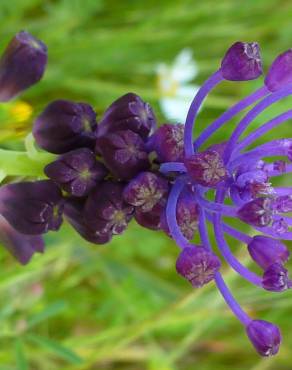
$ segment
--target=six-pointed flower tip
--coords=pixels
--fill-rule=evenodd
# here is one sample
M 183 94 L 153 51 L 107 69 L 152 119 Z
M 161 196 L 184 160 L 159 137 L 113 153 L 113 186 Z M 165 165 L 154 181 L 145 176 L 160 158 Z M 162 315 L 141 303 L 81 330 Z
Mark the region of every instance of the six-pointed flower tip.
M 35 252 L 43 252 L 44 246 L 41 235 L 49 231 L 57 231 L 62 223 L 63 215 L 83 239 L 96 244 L 107 244 L 114 236 L 123 233 L 133 218 L 142 226 L 154 230 L 161 230 L 174 239 L 182 250 L 176 262 L 176 270 L 195 287 L 200 287 L 213 280 L 229 306 L 245 327 L 249 338 L 262 357 L 277 354 L 281 340 L 279 329 L 267 321 L 251 320 L 232 295 L 219 272 L 221 261 L 212 248 L 207 226 L 209 222 L 213 228 L 218 250 L 230 266 L 242 277 L 253 284 L 268 291 L 281 292 L 292 287 L 285 264 L 290 254 L 282 240 L 292 240 L 292 219 L 287 214 L 292 211 L 292 188 L 274 186 L 272 178 L 291 172 L 292 147 L 290 139 L 275 140 L 250 150 L 245 149 L 261 136 L 292 117 L 290 110 L 272 119 L 241 140 L 241 135 L 258 114 L 282 98 L 292 94 L 290 66 L 291 51 L 281 54 L 275 61 L 269 71 L 263 87 L 233 106 L 207 127 L 193 143 L 192 136 L 193 125 L 205 97 L 221 80 L 242 81 L 255 79 L 263 73 L 258 44 L 237 42 L 227 51 L 220 68 L 203 85 L 191 105 L 185 125 L 164 124 L 156 130 L 156 119 L 150 105 L 131 92 L 113 101 L 97 125 L 95 110 L 88 104 L 62 100 L 57 100 L 49 104 L 34 122 L 33 133 L 37 143 L 43 150 L 61 155 L 43 169 L 49 180 L 21 182 L 3 185 L 0 189 L 0 239 L 8 250 L 22 263 L 27 263 Z M 45 67 L 47 55 L 44 44 L 22 31 L 10 43 L 0 62 L 0 100 L 8 100 L 40 79 Z M 238 124 L 229 139 L 200 151 L 201 146 L 214 133 L 237 114 L 251 105 L 255 105 Z M 252 259 L 263 271 L 262 275 L 257 275 L 239 262 L 225 239 L 225 233 L 245 244 Z M 264 235 L 249 236 L 227 223 L 231 217 L 251 225 Z M 201 239 L 199 248 L 191 243 L 195 235 Z M 279 157 L 271 162 L 265 157 Z

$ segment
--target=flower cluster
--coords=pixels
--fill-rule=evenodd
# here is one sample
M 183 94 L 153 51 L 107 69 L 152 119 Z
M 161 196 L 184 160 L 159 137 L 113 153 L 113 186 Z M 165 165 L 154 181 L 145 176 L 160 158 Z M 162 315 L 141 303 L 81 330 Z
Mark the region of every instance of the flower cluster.
M 156 119 L 150 106 L 136 94 L 128 93 L 112 103 L 97 124 L 95 111 L 89 104 L 57 99 L 48 105 L 34 122 L 33 135 L 39 147 L 58 156 L 44 168 L 47 180 L 6 184 L 0 188 L 0 238 L 15 257 L 22 263 L 28 262 L 34 252 L 42 252 L 44 248 L 42 233 L 59 230 L 64 216 L 83 238 L 92 243 L 101 244 L 109 242 L 113 236 L 124 232 L 133 217 L 141 226 L 154 230 L 162 230 L 176 241 L 181 250 L 176 265 L 177 272 L 195 287 L 200 287 L 214 280 L 229 307 L 245 328 L 248 337 L 261 356 L 275 355 L 279 350 L 281 335 L 277 326 L 269 322 L 250 318 L 231 294 L 220 273 L 221 259 L 214 252 L 209 238 L 207 224 L 212 225 L 219 252 L 228 264 L 245 279 L 259 288 L 274 292 L 282 292 L 292 287 L 285 264 L 289 258 L 290 253 L 283 241 L 292 239 L 292 218 L 286 215 L 292 211 L 292 188 L 273 185 L 273 179 L 292 171 L 292 138 L 276 139 L 249 149 L 256 140 L 292 117 L 291 111 L 280 114 L 242 138 L 242 134 L 260 113 L 279 100 L 292 94 L 292 53 L 290 49 L 276 58 L 268 72 L 263 86 L 233 106 L 213 122 L 193 141 L 193 129 L 199 109 L 209 92 L 222 81 L 245 81 L 255 79 L 262 75 L 262 64 L 258 43 L 235 42 L 226 53 L 218 70 L 203 84 L 190 106 L 185 124 L 164 124 L 156 129 Z M 38 81 L 45 66 L 44 45 L 25 33 L 20 34 L 11 43 L 1 59 L 0 72 L 0 97 L 4 102 Z M 210 136 L 240 112 L 254 105 L 239 122 L 228 140 L 198 151 Z M 225 233 L 246 246 L 252 259 L 263 272 L 259 275 L 244 266 L 233 254 L 225 238 Z M 252 237 L 229 225 L 228 218 L 236 219 L 253 227 L 257 233 Z M 17 64 L 27 63 L 32 57 L 35 72 L 24 65 L 22 74 L 15 73 Z M 200 246 L 191 243 L 196 232 L 201 238 Z

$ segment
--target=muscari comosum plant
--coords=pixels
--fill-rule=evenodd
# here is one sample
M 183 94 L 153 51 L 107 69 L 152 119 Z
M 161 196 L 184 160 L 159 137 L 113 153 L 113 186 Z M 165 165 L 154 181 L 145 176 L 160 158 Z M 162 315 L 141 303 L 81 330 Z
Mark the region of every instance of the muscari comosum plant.
M 242 138 L 242 134 L 258 115 L 271 105 L 292 94 L 292 50 L 288 50 L 276 58 L 266 75 L 263 86 L 230 108 L 212 123 L 194 140 L 192 134 L 198 111 L 207 94 L 222 81 L 244 81 L 256 79 L 263 73 L 258 43 L 235 42 L 226 53 L 219 68 L 203 85 L 191 104 L 185 124 L 164 124 L 157 129 L 155 116 L 150 106 L 134 93 L 129 93 L 117 99 L 106 111 L 97 125 L 95 110 L 89 105 L 65 100 L 52 101 L 37 118 L 33 126 L 33 136 L 38 146 L 49 153 L 38 151 L 32 160 L 28 154 L 0 149 L 0 171 L 2 177 L 20 176 L 30 178 L 39 173 L 41 168 L 48 179 L 5 183 L 0 189 L 0 235 L 3 245 L 23 264 L 27 263 L 35 252 L 44 252 L 42 235 L 50 231 L 58 231 L 64 217 L 84 239 L 94 244 L 106 244 L 115 235 L 122 234 L 133 217 L 140 226 L 155 230 L 162 230 L 175 240 L 181 251 L 176 263 L 177 272 L 197 288 L 214 280 L 226 303 L 245 328 L 248 337 L 260 355 L 271 356 L 278 352 L 281 340 L 280 328 L 269 322 L 250 318 L 242 309 L 228 289 L 220 273 L 221 261 L 212 250 L 207 225 L 212 226 L 218 249 L 227 263 L 240 275 L 258 288 L 274 292 L 281 292 L 292 287 L 285 264 L 290 254 L 282 240 L 292 240 L 292 218 L 288 216 L 292 209 L 292 188 L 273 186 L 273 178 L 292 172 L 292 138 L 277 139 L 249 148 L 266 133 L 292 118 L 292 110 L 280 114 Z M 41 79 L 48 59 L 46 46 L 27 32 L 20 32 L 10 42 L 0 61 L 0 101 L 5 103 Z M 246 245 L 251 258 L 264 271 L 260 276 L 241 264 L 231 251 L 225 238 L 225 234 Z M 239 122 L 227 141 L 219 143 L 200 151 L 201 146 L 214 133 L 240 112 L 253 106 Z M 233 218 L 252 226 L 257 234 L 250 236 L 227 223 Z M 200 245 L 191 244 L 196 232 L 200 237 Z

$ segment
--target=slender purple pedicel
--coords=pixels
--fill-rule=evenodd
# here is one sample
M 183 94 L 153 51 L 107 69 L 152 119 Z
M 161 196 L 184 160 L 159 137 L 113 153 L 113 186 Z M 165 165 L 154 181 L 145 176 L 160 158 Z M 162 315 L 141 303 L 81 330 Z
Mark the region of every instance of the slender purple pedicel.
M 21 31 L 15 35 L 8 45 L 0 60 L 0 102 L 5 102 L 10 100 L 20 93 L 38 82 L 44 74 L 47 62 L 47 47 L 43 42 L 37 39 L 27 32 Z
M 46 166 L 44 170 L 45 174 L 51 179 L 55 181 L 61 188 L 73 196 L 79 197 L 86 196 L 97 184 L 99 182 L 104 179 L 108 172 L 101 162 L 97 161 L 93 152 L 86 148 L 81 148 L 62 155 L 55 161 Z
M 33 130 L 33 134 L 38 145 L 43 149 L 52 153 L 61 154 L 82 147 L 87 147 L 91 149 L 94 149 L 96 138 L 95 132 L 97 127 L 96 118 L 96 114 L 90 105 L 83 103 L 77 103 L 66 100 L 56 100 L 49 104 L 41 114 L 37 118 L 34 123 Z

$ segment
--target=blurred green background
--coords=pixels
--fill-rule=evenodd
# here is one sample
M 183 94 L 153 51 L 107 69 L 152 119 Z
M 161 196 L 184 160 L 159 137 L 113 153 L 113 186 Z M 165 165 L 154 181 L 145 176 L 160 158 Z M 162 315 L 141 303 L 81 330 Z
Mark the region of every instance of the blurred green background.
M 53 370 L 57 369 L 136 370 L 292 370 L 292 296 L 290 291 L 280 294 L 263 292 L 247 284 L 228 268 L 223 271 L 226 280 L 245 309 L 253 316 L 275 322 L 283 329 L 283 344 L 279 355 L 271 359 L 261 359 L 250 345 L 240 324 L 228 310 L 213 283 L 200 290 L 195 291 L 175 273 L 175 262 L 178 252 L 174 243 L 161 233 L 139 228 L 133 222 L 125 235 L 116 238 L 107 246 L 90 245 L 77 236 L 68 225 L 64 225 L 61 232 L 46 236 L 47 248 L 45 255 L 35 257 L 27 267 L 21 267 L 1 248 L 0 257 L 0 370 Z M 259 41 L 266 68 L 278 53 L 292 46 L 292 0 L 247 0 L 243 1 L 187 0 L 2 0 L 0 4 L 0 49 L 18 30 L 26 29 L 44 41 L 49 47 L 49 67 L 42 82 L 24 94 L 21 98 L 7 106 L 0 106 L 1 121 L 0 144 L 2 148 L 23 148 L 23 139 L 30 131 L 34 116 L 52 99 L 63 98 L 87 101 L 95 107 L 100 117 L 104 109 L 117 97 L 129 91 L 134 91 L 152 104 L 161 123 L 166 120 L 159 108 L 161 93 L 157 87 L 156 67 L 159 62 L 171 63 L 177 54 L 186 46 L 192 50 L 200 72 L 195 82 L 199 84 L 218 67 L 225 50 L 236 40 Z M 200 125 L 204 126 L 230 105 L 259 86 L 262 80 L 248 83 L 224 83 L 217 88 L 205 105 L 200 117 Z M 232 242 L 232 246 L 243 263 L 250 263 L 244 246 Z M 268 111 L 261 119 L 289 107 L 289 99 Z M 287 125 L 276 131 L 281 136 L 288 136 L 291 130 Z M 221 138 L 226 138 L 231 129 L 229 125 L 221 134 Z

